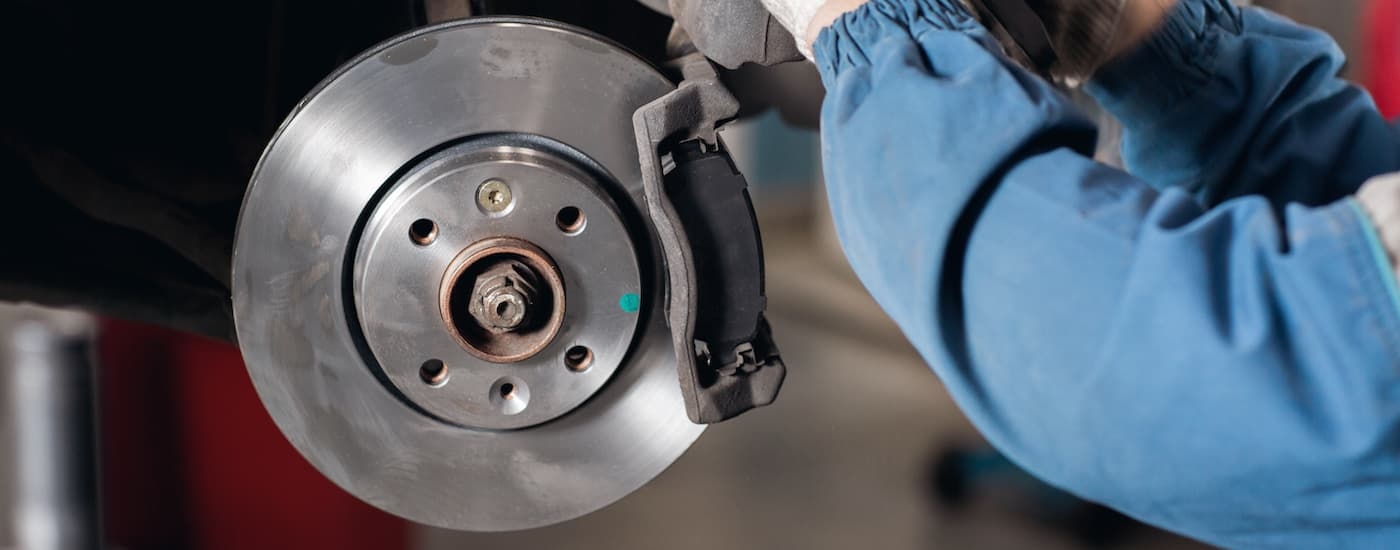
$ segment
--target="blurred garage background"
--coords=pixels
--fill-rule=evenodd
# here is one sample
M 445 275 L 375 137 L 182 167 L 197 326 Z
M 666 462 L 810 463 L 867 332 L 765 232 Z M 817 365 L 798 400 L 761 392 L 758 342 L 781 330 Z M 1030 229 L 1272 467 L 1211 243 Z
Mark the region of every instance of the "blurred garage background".
M 505 534 L 460 533 L 407 524 L 358 502 L 319 476 L 282 438 L 256 400 L 235 347 L 121 321 L 99 321 L 99 400 L 101 493 L 71 492 L 75 509 L 92 510 L 100 501 L 107 548 L 204 548 L 609 549 L 801 548 L 805 549 L 1046 548 L 1196 548 L 1197 544 L 1144 526 L 1041 485 L 987 449 L 913 349 L 870 300 L 844 262 L 832 232 L 821 190 L 817 135 L 771 111 L 733 125 L 724 136 L 755 190 L 768 256 L 770 319 L 792 372 L 777 404 L 712 428 L 665 474 L 619 503 L 581 519 L 548 528 Z M 1384 71 L 1400 76 L 1400 66 L 1381 38 L 1368 38 L 1367 28 L 1400 29 L 1400 20 L 1379 21 L 1365 14 L 1393 13 L 1359 0 L 1277 0 L 1261 3 L 1332 32 L 1352 55 L 1351 77 L 1385 88 Z M 17 502 L 34 496 L 35 470 L 16 468 L 25 449 L 19 422 L 53 421 L 73 411 L 35 405 L 33 385 L 0 389 L 0 549 L 21 544 L 15 526 L 26 517 Z M 0 307 L 0 327 L 42 314 Z M 813 78 L 799 67 L 790 67 L 785 81 L 797 87 Z

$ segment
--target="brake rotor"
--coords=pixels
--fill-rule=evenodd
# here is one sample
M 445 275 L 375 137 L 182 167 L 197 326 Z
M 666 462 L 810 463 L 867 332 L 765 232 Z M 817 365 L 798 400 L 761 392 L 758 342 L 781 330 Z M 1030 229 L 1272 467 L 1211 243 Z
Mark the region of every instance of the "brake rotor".
M 663 282 L 653 231 L 646 216 L 632 113 L 675 88 L 671 82 L 635 54 L 587 32 L 538 19 L 493 18 L 458 21 L 415 31 L 378 45 L 341 68 L 300 103 L 265 151 L 243 204 L 234 254 L 234 309 L 240 345 L 260 398 L 284 434 L 317 469 L 345 490 L 386 511 L 428 525 L 483 531 L 522 529 L 564 521 L 603 507 L 640 487 L 679 457 L 705 428 L 687 420 L 660 292 Z

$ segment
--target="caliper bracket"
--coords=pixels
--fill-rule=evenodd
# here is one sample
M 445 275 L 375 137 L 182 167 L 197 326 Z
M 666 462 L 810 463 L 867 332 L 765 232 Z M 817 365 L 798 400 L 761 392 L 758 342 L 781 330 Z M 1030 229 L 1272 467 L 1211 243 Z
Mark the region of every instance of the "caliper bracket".
M 739 103 L 721 83 L 711 62 L 695 53 L 677 60 L 683 78 L 676 90 L 638 109 L 633 116 L 648 214 L 657 230 L 667 274 L 666 313 L 677 358 L 678 375 L 687 413 L 692 422 L 703 424 L 719 422 L 774 401 L 786 372 L 763 313 L 766 306 L 761 240 L 746 181 L 736 169 L 716 133 L 719 127 L 738 113 Z M 664 170 L 663 155 L 675 163 L 669 173 Z

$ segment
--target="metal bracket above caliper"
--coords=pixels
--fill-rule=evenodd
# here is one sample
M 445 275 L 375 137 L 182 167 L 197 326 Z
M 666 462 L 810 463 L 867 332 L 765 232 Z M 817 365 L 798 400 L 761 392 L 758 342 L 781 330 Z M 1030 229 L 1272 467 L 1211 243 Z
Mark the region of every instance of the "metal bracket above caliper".
M 638 109 L 633 115 L 647 210 L 659 236 L 667 277 L 667 321 L 672 333 L 680 384 L 688 416 L 694 423 L 705 424 L 723 421 L 775 400 L 786 372 L 763 313 L 765 306 L 762 248 L 756 219 L 744 176 L 736 170 L 716 131 L 737 114 L 740 104 L 721 83 L 711 62 L 699 54 L 689 54 L 675 60 L 683 78 L 676 90 Z M 665 172 L 663 156 L 668 156 L 675 167 Z

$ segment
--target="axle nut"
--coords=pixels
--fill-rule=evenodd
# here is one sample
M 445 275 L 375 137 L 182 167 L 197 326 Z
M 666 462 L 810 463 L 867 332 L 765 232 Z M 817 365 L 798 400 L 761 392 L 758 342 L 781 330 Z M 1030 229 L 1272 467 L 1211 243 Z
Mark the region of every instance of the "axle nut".
M 539 305 L 539 277 L 530 267 L 516 260 L 503 260 L 483 271 L 477 278 L 468 311 L 483 329 L 496 333 L 528 329 L 532 320 L 538 317 L 533 310 Z

